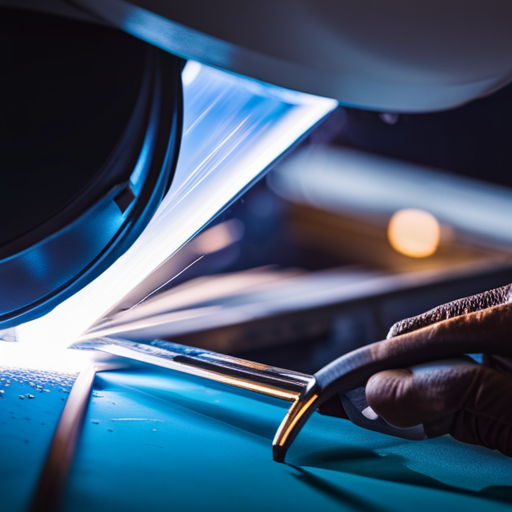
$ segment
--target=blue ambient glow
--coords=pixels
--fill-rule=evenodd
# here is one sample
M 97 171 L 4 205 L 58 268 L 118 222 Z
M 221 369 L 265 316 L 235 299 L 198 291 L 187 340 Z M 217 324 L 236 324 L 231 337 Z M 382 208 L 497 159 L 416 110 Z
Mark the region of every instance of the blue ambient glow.
M 150 167 L 151 158 L 153 154 L 156 143 L 155 131 L 158 123 L 159 110 L 161 90 L 159 85 L 155 93 L 158 97 L 157 101 L 154 101 L 151 110 L 149 125 L 144 139 L 143 146 L 133 172 L 130 178 L 130 185 L 135 195 L 139 194 Z
M 184 123 L 181 150 L 175 177 L 170 190 L 146 229 L 132 247 L 98 278 L 45 316 L 17 327 L 15 333 L 17 339 L 35 348 L 67 347 L 108 311 L 138 284 L 169 258 L 256 179 L 289 147 L 336 107 L 337 101 L 288 91 L 272 86 L 268 86 L 194 63 L 188 63 L 184 71 Z

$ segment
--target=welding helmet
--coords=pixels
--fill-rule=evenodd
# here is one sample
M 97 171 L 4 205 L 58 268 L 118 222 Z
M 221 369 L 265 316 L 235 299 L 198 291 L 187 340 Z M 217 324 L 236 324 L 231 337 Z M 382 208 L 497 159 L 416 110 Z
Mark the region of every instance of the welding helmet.
M 2 106 L 0 212 L 0 326 L 5 328 L 44 314 L 95 278 L 129 248 L 148 223 L 170 185 L 177 159 L 181 134 L 181 64 L 178 58 L 109 28 L 43 13 L 3 8 L 0 23 L 2 62 L 1 98 Z
M 411 3 L 404 0 L 350 2 L 329 0 L 260 0 L 256 2 L 189 0 L 180 3 L 161 0 L 86 0 L 0 1 L 0 7 L 16 6 L 2 13 L 3 65 L 6 71 L 2 94 L 4 118 L 0 247 L 0 327 L 8 327 L 44 314 L 94 279 L 126 251 L 146 226 L 171 183 L 180 145 L 182 112 L 181 65 L 186 58 L 264 82 L 338 100 L 345 105 L 386 112 L 427 112 L 451 108 L 489 93 L 512 79 L 512 5 L 506 0 L 467 4 L 461 1 Z M 89 73 L 88 63 L 101 61 L 100 74 Z M 85 42 L 91 31 L 98 36 L 96 48 Z M 112 25 L 150 45 L 109 29 Z M 74 71 L 61 73 L 63 63 L 75 65 Z M 61 149 L 52 147 L 57 139 Z
M 180 1 L 158 0 L 71 0 L 75 4 L 124 30 L 161 48 L 187 59 L 194 59 L 216 67 L 292 89 L 337 99 L 345 105 L 386 112 L 426 112 L 451 108 L 491 92 L 512 80 L 512 4 L 506 0 L 489 0 L 485 2 L 469 2 L 462 0 L 431 1 L 385 0 L 265 0 L 251 1 L 229 0 L 194 0 Z

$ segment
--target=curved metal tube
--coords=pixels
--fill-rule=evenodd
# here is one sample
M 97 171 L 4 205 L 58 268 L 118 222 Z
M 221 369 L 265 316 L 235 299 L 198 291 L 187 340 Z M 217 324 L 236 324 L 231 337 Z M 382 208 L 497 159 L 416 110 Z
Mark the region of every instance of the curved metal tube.
M 365 385 L 369 378 L 376 373 L 389 369 L 402 368 L 437 360 L 455 358 L 464 354 L 488 352 L 499 356 L 512 357 L 512 345 L 508 328 L 512 323 L 512 309 L 507 303 L 488 309 L 453 318 L 389 339 L 384 342 L 377 342 L 349 353 L 332 362 L 314 375 L 314 382 L 307 390 L 293 405 L 279 428 L 273 443 L 274 460 L 283 462 L 289 447 L 313 412 L 323 403 L 339 393 L 344 393 Z M 493 335 L 488 339 L 487 334 L 492 327 Z

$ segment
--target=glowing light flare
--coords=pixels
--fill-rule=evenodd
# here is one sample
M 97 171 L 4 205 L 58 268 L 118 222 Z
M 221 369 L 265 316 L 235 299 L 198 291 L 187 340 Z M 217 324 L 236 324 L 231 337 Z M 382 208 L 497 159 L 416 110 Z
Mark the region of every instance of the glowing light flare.
M 403 209 L 394 213 L 389 222 L 387 234 L 389 242 L 396 251 L 407 256 L 415 258 L 422 258 L 430 256 L 435 253 L 439 245 L 441 233 L 440 225 L 436 218 L 427 211 L 416 209 Z
M 172 185 L 146 229 L 128 251 L 95 280 L 44 316 L 16 327 L 13 338 L 26 345 L 27 350 L 36 345 L 65 348 L 89 329 L 138 285 L 165 262 L 254 181 L 288 148 L 337 106 L 337 101 L 283 90 L 277 87 L 263 85 L 201 65 L 190 63 L 186 66 L 183 91 L 184 101 L 183 133 L 179 159 Z M 212 236 L 204 248 L 213 251 L 243 234 L 232 225 L 222 236 Z
M 183 70 L 182 76 L 182 80 L 183 86 L 187 86 L 191 84 L 195 79 L 198 75 L 201 70 L 201 64 L 198 62 L 189 60 L 185 66 Z
M 42 345 L 38 345 L 31 346 L 29 350 L 23 344 L 14 342 L 4 342 L 0 341 L 0 359 L 2 366 L 28 370 L 41 370 L 49 372 L 77 373 L 91 363 L 91 353 L 75 350 L 66 350 L 59 348 L 49 348 Z

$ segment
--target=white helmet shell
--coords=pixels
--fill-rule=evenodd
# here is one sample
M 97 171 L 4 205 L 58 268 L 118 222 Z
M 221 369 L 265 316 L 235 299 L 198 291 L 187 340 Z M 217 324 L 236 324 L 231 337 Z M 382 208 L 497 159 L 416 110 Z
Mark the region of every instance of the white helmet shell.
M 387 112 L 426 112 L 451 108 L 492 92 L 512 80 L 512 1 L 506 0 L 467 1 L 463 0 L 200 0 L 71 0 L 74 4 L 138 37 L 182 57 L 295 90 L 335 98 L 346 105 Z

